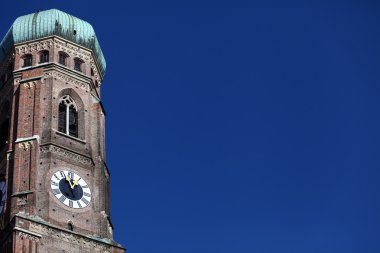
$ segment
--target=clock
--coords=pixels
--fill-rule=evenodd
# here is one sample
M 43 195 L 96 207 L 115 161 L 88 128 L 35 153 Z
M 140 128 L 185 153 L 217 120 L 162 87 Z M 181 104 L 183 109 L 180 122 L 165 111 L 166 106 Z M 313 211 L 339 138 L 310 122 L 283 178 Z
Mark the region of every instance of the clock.
M 6 199 L 6 182 L 3 180 L 1 180 L 0 183 L 0 214 L 1 216 L 3 212 Z
M 91 201 L 91 191 L 88 185 L 83 178 L 82 178 L 77 174 L 71 171 L 63 170 L 55 172 L 51 178 L 51 188 L 52 192 L 57 199 L 63 204 L 70 208 L 79 209 L 87 207 Z

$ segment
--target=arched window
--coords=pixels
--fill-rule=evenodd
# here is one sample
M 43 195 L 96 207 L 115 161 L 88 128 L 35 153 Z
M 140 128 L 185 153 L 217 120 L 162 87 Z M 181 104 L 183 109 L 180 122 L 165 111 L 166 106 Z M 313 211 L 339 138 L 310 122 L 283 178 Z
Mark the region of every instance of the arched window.
M 75 58 L 74 61 L 74 69 L 77 71 L 83 72 L 82 66 L 83 62 L 81 59 Z
M 59 52 L 59 64 L 66 66 L 67 65 L 67 61 L 66 63 L 68 56 L 67 54 L 63 52 Z
M 69 95 L 66 95 L 61 98 L 59 105 L 58 131 L 74 137 L 78 137 L 78 113 L 77 108 L 74 101 Z
M 49 62 L 49 51 L 45 50 L 44 50 L 40 52 L 40 62 L 38 63 L 44 63 Z
M 32 66 L 33 56 L 30 54 L 28 54 L 24 56 L 23 59 L 24 63 L 23 61 L 23 67 L 25 67 Z

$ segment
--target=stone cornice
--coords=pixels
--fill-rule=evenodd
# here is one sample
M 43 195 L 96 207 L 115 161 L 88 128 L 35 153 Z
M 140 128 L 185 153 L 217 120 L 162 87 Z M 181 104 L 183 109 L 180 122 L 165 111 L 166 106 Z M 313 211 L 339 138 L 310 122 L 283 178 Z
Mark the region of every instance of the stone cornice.
M 91 90 L 90 85 L 89 83 L 84 82 L 84 81 L 79 79 L 56 70 L 50 70 L 45 72 L 45 78 L 50 77 L 50 76 L 54 78 L 65 82 L 74 86 L 77 86 L 89 91 Z
M 86 247 L 92 247 L 96 252 L 112 253 L 112 247 L 116 247 L 125 250 L 121 245 L 109 239 L 105 238 L 101 238 L 97 236 L 89 236 L 77 233 L 51 224 L 36 216 L 32 216 L 22 213 L 17 213 L 16 217 L 28 220 L 32 222 L 30 225 L 30 230 L 33 234 L 37 234 L 42 236 L 46 235 L 62 240 L 72 243 L 77 243 Z
M 45 144 L 40 146 L 40 152 L 43 153 L 53 153 L 58 155 L 72 160 L 86 165 L 94 165 L 93 160 L 89 157 L 83 155 L 71 150 L 52 144 Z

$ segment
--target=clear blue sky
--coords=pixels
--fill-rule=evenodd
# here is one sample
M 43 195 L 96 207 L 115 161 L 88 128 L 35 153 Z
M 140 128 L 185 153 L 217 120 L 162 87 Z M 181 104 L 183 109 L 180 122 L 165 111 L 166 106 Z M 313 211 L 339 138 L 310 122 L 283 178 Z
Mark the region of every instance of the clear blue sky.
M 130 253 L 374 253 L 380 251 L 380 1 L 353 1 L 183 1 L 173 0 L 159 1 L 21 0 L 3 1 L 0 32 L 2 37 L 16 17 L 39 10 L 57 8 L 93 23 L 108 64 L 108 68 L 103 88 L 103 99 L 107 113 L 107 151 L 112 183 L 112 216 L 115 227 L 116 240 L 128 247 Z

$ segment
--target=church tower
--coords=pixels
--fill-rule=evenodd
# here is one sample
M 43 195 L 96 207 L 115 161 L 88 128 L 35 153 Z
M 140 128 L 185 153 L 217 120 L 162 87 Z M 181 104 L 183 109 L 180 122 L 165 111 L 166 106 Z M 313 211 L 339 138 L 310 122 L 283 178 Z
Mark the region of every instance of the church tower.
M 105 145 L 105 112 L 101 100 L 100 88 L 106 68 L 105 60 L 93 28 L 89 23 L 56 9 L 31 14 L 17 18 L 0 44 L 0 236 L 0 253 L 51 253 L 55 252 L 76 253 L 122 253 L 126 250 L 113 240 L 113 227 L 110 214 L 110 174 L 106 164 Z

